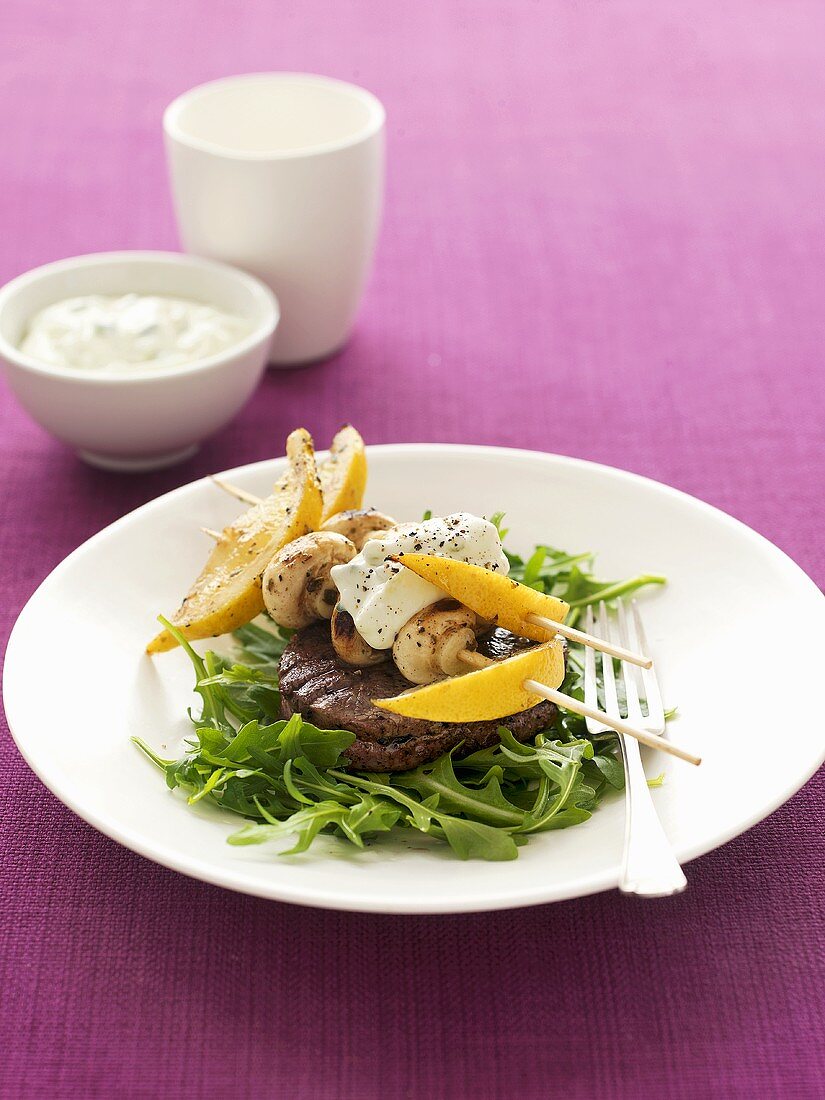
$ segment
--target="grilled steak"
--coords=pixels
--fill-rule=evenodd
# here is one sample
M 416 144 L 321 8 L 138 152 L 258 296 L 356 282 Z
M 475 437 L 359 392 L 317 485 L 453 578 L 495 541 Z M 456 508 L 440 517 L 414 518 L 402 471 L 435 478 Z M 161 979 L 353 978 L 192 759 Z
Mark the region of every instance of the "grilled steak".
M 411 686 L 391 660 L 364 669 L 348 665 L 337 656 L 331 642 L 329 623 L 316 623 L 296 633 L 282 655 L 280 666 L 281 711 L 285 719 L 296 713 L 320 728 L 350 730 L 357 738 L 346 752 L 351 767 L 374 772 L 404 771 L 430 761 L 462 742 L 458 757 L 496 743 L 498 726 L 506 725 L 517 739 L 524 742 L 549 725 L 557 712 L 554 705 L 544 701 L 523 712 L 503 719 L 457 724 L 407 718 L 375 707 L 370 699 L 396 696 Z M 499 628 L 479 640 L 479 652 L 494 658 L 508 657 L 534 644 Z

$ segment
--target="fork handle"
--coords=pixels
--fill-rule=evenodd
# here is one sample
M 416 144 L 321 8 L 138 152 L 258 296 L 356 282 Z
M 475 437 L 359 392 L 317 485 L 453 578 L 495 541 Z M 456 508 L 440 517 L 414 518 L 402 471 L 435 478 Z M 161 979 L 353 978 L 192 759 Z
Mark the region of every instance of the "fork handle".
M 678 893 L 685 889 L 687 881 L 661 825 L 655 809 L 644 771 L 637 742 L 619 735 L 625 764 L 626 788 L 626 813 L 624 855 L 619 885 L 621 892 L 649 897 L 664 897 Z

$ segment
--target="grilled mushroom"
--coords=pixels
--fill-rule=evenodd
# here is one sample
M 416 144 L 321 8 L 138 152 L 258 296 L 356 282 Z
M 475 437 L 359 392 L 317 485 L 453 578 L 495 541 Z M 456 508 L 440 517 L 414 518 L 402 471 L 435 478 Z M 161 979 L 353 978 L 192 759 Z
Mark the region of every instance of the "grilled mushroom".
M 427 607 L 405 623 L 394 642 L 392 653 L 399 671 L 413 683 L 422 685 L 467 671 L 467 667 L 457 656 L 463 651 L 477 649 L 476 633 L 485 626 L 475 613 L 455 600 L 445 599 Z
M 263 597 L 267 612 L 275 622 L 284 627 L 296 629 L 306 626 L 316 620 L 330 618 L 338 597 L 338 591 L 330 576 L 332 566 L 350 561 L 356 555 L 356 549 L 352 542 L 341 534 L 330 532 L 312 532 L 287 544 L 270 562 L 263 575 Z
M 370 646 L 357 631 L 353 617 L 338 603 L 333 612 L 331 626 L 331 635 L 333 646 L 337 654 L 342 660 L 351 665 L 364 667 L 377 664 L 387 659 L 389 655 L 389 650 L 377 650 Z
M 396 520 L 374 509 L 359 509 L 340 512 L 334 515 L 321 525 L 321 530 L 340 533 L 350 540 L 359 552 L 367 540 L 377 536 L 397 525 Z

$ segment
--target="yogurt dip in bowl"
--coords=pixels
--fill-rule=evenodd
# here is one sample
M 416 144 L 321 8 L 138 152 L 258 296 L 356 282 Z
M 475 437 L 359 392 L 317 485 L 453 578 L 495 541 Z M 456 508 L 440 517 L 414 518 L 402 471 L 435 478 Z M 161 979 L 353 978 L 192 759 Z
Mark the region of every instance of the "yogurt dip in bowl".
M 130 293 L 122 296 L 90 295 L 66 299 L 40 310 L 29 322 L 19 349 L 26 355 L 42 363 L 78 370 L 129 376 L 137 366 L 147 365 L 160 370 L 197 361 L 225 351 L 241 341 L 250 331 L 250 321 L 203 303 L 165 296 Z
M 200 442 L 230 421 L 254 391 L 265 368 L 280 310 L 270 290 L 254 277 L 218 262 L 174 253 L 154 252 L 97 253 L 49 264 L 18 277 L 0 290 L 0 354 L 10 386 L 21 404 L 36 421 L 92 464 L 115 470 L 147 470 L 173 464 L 192 455 Z

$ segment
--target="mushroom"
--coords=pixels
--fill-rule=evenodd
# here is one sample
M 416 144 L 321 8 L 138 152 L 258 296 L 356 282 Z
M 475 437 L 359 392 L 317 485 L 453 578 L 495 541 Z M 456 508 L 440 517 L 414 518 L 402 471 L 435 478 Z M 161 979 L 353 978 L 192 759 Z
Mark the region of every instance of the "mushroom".
M 337 513 L 324 522 L 319 530 L 339 533 L 349 539 L 360 553 L 366 541 L 371 538 L 379 536 L 384 532 L 397 525 L 396 520 L 374 509 L 357 509 Z
M 330 618 L 338 598 L 338 591 L 330 576 L 331 567 L 350 561 L 356 555 L 356 549 L 351 541 L 339 533 L 318 531 L 302 536 L 285 545 L 272 559 L 263 574 L 262 592 L 266 609 L 271 618 L 282 627 L 296 629 L 306 626 L 316 620 Z
M 405 678 L 416 684 L 426 684 L 467 671 L 467 667 L 457 656 L 464 651 L 477 649 L 476 633 L 486 626 L 473 611 L 452 599 L 445 599 L 430 605 L 407 621 L 398 634 L 392 650 L 395 663 Z
M 389 650 L 377 650 L 370 646 L 357 631 L 353 617 L 338 603 L 332 613 L 331 634 L 333 646 L 338 656 L 348 664 L 363 667 L 374 665 L 386 660 L 389 655 Z

